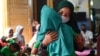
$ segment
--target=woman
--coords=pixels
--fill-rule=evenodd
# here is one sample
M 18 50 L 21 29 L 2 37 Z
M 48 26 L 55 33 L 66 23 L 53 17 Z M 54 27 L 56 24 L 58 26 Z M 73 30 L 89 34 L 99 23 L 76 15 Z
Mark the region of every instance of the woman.
M 5 34 L 6 38 L 7 37 L 6 41 L 11 44 L 11 43 L 15 43 L 15 40 L 13 38 L 13 29 L 11 28 L 7 28 Z
M 66 18 L 65 20 L 61 19 L 61 17 L 54 11 L 48 7 L 46 6 L 44 6 L 41 11 L 41 16 L 42 20 L 41 18 L 41 24 L 39 32 L 37 36 L 37 42 L 34 46 L 34 48 L 35 48 L 39 47 L 35 45 L 37 44 L 43 40 L 45 38 L 43 38 L 45 34 L 48 30 L 53 31 L 57 31 L 59 35 L 58 34 L 58 39 L 55 41 L 49 44 L 47 48 L 49 52 L 49 55 L 52 56 L 66 56 L 64 55 L 69 56 L 67 55 L 72 56 L 74 55 L 73 38 L 73 34 L 74 36 L 73 31 L 74 30 L 70 29 L 72 28 L 65 24 L 67 22 Z M 49 11 L 48 13 L 44 13 L 48 11 Z
M 70 2 L 66 1 L 63 1 L 59 3 L 56 9 L 57 12 L 59 13 L 62 18 L 62 19 L 66 18 L 70 18 L 70 20 L 68 19 L 68 22 L 65 23 L 70 26 L 70 28 L 71 26 L 73 30 L 78 34 L 80 34 L 80 31 L 77 25 L 77 22 L 74 17 L 74 7 Z M 70 9 L 71 11 L 71 13 L 67 13 L 69 12 L 67 11 L 66 7 Z M 66 21 L 65 19 L 64 21 Z M 49 35 L 49 34 L 48 33 L 48 35 Z
M 23 26 L 19 25 L 16 27 L 16 32 L 14 33 L 14 37 L 13 38 L 15 39 L 16 43 L 17 43 L 21 46 L 24 46 L 25 44 L 24 36 L 22 34 L 24 29 Z
M 11 28 L 7 28 L 5 34 L 5 36 L 10 38 L 13 37 L 13 29 Z
M 73 4 L 68 1 L 63 1 L 59 3 L 56 10 L 60 15 L 63 20 L 64 21 L 62 22 L 67 21 L 66 24 L 70 26 L 74 31 L 77 35 L 78 36 L 73 36 L 78 38 L 74 38 L 74 46 L 75 50 L 78 50 L 79 51 L 83 49 L 84 39 L 81 34 L 79 29 L 77 25 L 77 22 L 74 17 L 74 8 Z M 67 19 L 67 20 L 66 21 L 66 19 Z
M 15 42 L 13 38 L 12 39 L 13 35 L 13 29 L 9 28 L 7 28 L 5 32 L 5 36 L 2 36 L 1 40 L 0 41 L 0 45 L 3 47 L 7 45 Z
M 37 39 L 41 42 L 42 40 L 42 44 L 45 46 L 48 45 L 47 48 L 49 52 L 49 56 L 75 56 L 74 51 L 73 36 L 74 34 L 74 36 L 78 34 L 76 33 L 75 33 L 71 27 L 72 26 L 68 26 L 72 24 L 70 22 L 74 21 L 73 20 L 71 16 L 72 16 L 74 8 L 72 4 L 71 3 L 67 1 L 64 1 L 62 2 L 58 5 L 62 5 L 59 10 L 59 14 L 61 15 L 62 19 L 54 12 L 54 13 L 51 11 L 50 10 L 47 14 L 46 12 L 46 15 L 44 16 L 43 17 L 43 13 L 45 13 L 45 10 L 47 12 L 46 9 L 44 9 L 44 11 L 42 11 L 41 17 L 42 17 L 41 21 L 41 25 L 40 30 L 38 34 L 38 38 Z M 57 31 L 58 33 L 58 38 L 55 42 L 54 40 L 51 44 L 49 41 L 45 42 L 46 38 L 45 40 L 46 36 L 44 39 L 43 36 L 41 36 L 43 34 L 47 32 L 44 32 L 49 30 L 52 31 Z M 39 46 L 34 45 L 35 49 L 33 50 L 36 51 L 36 48 Z M 75 28 L 77 26 L 76 24 Z M 48 13 L 50 12 L 51 14 Z M 38 44 L 40 43 L 35 43 Z M 48 17 L 46 17 L 45 16 L 47 16 Z M 44 18 L 46 19 L 42 19 Z M 48 18 L 50 18 L 48 19 L 50 20 L 47 19 Z M 52 18 L 51 20 L 50 17 L 51 18 Z M 41 37 L 39 37 L 40 35 Z M 35 53 L 34 51 L 33 53 Z M 48 16 L 51 16 L 49 17 Z M 50 25 L 47 25 L 48 24 Z
M 38 21 L 34 21 L 34 25 L 32 29 L 33 35 L 32 39 L 30 40 L 28 45 L 30 45 L 28 46 L 32 48 L 33 45 L 36 41 L 37 33 L 40 25 Z

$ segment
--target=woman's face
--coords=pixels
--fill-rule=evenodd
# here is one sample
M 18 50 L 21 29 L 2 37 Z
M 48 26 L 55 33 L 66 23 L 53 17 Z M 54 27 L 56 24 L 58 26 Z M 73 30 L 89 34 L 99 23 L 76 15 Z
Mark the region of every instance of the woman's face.
M 64 7 L 59 10 L 59 14 L 62 16 L 64 16 L 68 18 L 70 18 L 70 13 L 71 15 L 70 9 L 66 7 Z
M 21 29 L 20 32 L 21 35 L 23 33 L 23 29 Z
M 12 38 L 13 34 L 13 31 L 12 28 L 9 32 L 9 36 L 11 36 Z
M 63 18 L 65 22 L 66 20 L 66 22 L 70 20 L 70 15 L 71 13 L 69 8 L 65 7 L 64 7 L 60 9 L 58 13 L 61 15 L 63 21 Z

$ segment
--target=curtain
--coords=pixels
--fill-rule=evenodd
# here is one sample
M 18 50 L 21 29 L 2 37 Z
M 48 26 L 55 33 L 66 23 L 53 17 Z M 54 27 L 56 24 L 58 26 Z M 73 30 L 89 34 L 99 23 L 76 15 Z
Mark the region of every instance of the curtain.
M 0 37 L 4 35 L 4 32 L 5 30 L 8 26 L 7 13 L 7 0 L 0 0 Z
M 53 0 L 47 0 L 47 5 L 51 7 L 52 9 L 53 7 Z

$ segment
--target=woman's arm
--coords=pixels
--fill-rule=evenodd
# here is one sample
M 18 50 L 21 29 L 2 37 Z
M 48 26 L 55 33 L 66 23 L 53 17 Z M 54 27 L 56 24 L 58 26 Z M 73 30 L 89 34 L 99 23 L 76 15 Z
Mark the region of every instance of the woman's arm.
M 58 32 L 52 32 L 48 31 L 45 36 L 44 40 L 42 42 L 43 46 L 47 46 L 52 42 L 57 39 L 58 34 L 56 33 Z
M 52 32 L 48 31 L 45 35 L 44 40 L 42 42 L 42 46 L 45 47 L 47 46 L 52 42 L 57 39 L 58 33 L 56 32 Z M 38 46 L 41 44 L 39 42 L 33 45 L 35 46 L 32 48 L 32 52 L 30 53 L 34 54 L 37 54 L 38 50 Z

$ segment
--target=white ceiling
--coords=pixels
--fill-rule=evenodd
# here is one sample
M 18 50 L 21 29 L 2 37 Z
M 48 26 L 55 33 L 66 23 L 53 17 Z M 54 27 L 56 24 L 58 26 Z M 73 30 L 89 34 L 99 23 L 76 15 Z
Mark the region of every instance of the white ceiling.
M 100 9 L 100 0 L 93 0 L 93 8 Z
M 100 0 L 93 0 L 93 4 L 92 8 L 99 9 L 100 11 Z M 96 18 L 97 16 L 99 20 L 100 18 L 100 13 L 98 13 L 100 12 L 96 13 Z

